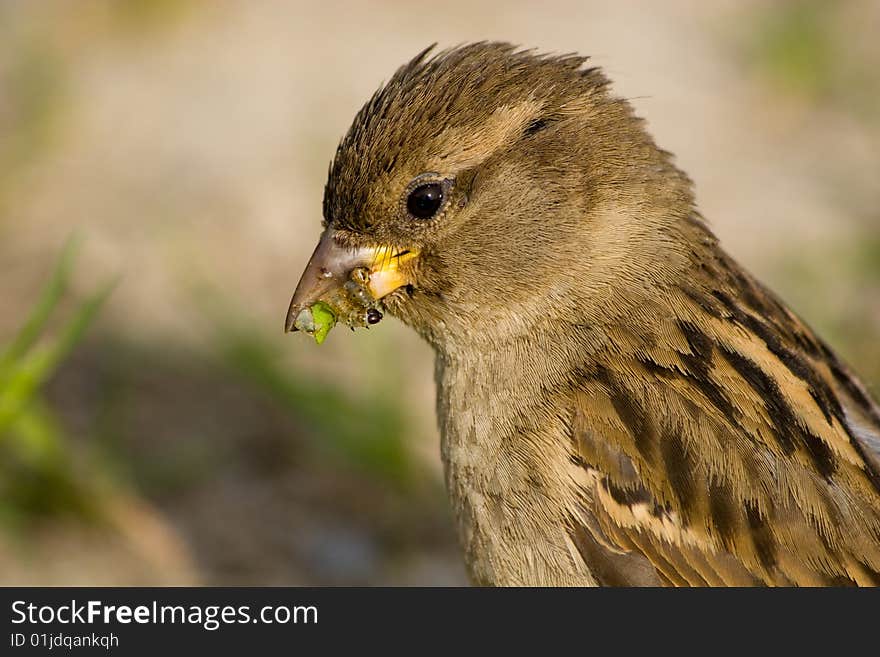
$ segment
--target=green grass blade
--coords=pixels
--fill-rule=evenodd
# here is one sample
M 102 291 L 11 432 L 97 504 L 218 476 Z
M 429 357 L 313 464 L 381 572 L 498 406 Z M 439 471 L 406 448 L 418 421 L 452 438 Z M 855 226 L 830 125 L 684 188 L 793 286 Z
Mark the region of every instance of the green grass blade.
M 0 390 L 0 434 L 4 433 L 22 410 L 27 406 L 41 386 L 52 374 L 60 363 L 81 339 L 94 317 L 116 285 L 118 280 L 114 279 L 105 284 L 101 289 L 83 302 L 52 344 L 37 350 L 31 350 L 30 354 L 18 360 L 7 374 Z
M 67 241 L 58 260 L 53 273 L 41 292 L 38 302 L 33 308 L 28 318 L 13 340 L 0 357 L 0 382 L 3 378 L 3 374 L 13 363 L 24 355 L 34 344 L 46 325 L 49 316 L 56 306 L 67 289 L 74 260 L 80 244 L 80 240 L 74 236 Z

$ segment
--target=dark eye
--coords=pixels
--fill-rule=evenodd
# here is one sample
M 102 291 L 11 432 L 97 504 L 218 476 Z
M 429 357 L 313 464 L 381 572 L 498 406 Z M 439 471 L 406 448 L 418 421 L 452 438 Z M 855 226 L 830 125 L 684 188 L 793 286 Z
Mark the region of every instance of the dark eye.
M 443 187 L 440 183 L 427 183 L 415 188 L 409 195 L 407 199 L 407 210 L 414 217 L 421 219 L 428 219 L 434 216 L 442 205 L 444 196 Z

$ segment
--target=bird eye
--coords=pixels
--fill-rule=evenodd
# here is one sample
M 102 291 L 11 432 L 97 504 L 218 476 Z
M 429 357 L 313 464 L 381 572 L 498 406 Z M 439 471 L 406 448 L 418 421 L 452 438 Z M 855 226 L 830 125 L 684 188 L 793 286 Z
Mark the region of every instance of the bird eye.
M 414 217 L 420 219 L 429 219 L 435 215 L 442 205 L 444 198 L 443 186 L 439 183 L 428 183 L 416 187 L 409 195 L 407 199 L 407 211 Z

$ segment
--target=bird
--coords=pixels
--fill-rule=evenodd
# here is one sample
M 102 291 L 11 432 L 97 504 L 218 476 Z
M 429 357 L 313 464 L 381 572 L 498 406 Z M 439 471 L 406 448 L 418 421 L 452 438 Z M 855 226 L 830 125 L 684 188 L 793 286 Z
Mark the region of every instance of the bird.
M 351 327 L 373 325 L 388 313 L 416 331 L 435 351 L 436 408 L 445 482 L 469 579 L 476 586 L 870 586 L 880 584 L 880 409 L 856 375 L 806 323 L 725 251 L 697 208 L 692 181 L 656 143 L 628 101 L 616 95 L 604 73 L 579 54 L 547 54 L 501 42 L 478 42 L 441 50 L 432 45 L 401 67 L 361 108 L 332 158 L 324 194 L 322 235 L 289 306 L 285 329 L 315 331 L 308 312 L 318 302 Z

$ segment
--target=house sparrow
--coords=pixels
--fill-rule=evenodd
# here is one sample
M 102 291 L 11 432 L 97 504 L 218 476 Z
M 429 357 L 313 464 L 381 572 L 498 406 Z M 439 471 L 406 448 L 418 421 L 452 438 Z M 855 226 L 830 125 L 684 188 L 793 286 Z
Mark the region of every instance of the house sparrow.
M 362 108 L 333 158 L 324 198 L 324 232 L 292 300 L 285 328 L 315 331 L 309 309 L 319 302 L 352 327 L 374 323 L 387 311 L 418 331 L 435 349 L 438 417 L 446 480 L 470 577 L 479 585 L 871 585 L 880 583 L 880 409 L 845 365 L 797 316 L 723 251 L 696 208 L 691 181 L 655 143 L 628 103 L 610 93 L 608 79 L 579 56 L 542 56 L 501 43 L 477 43 L 431 55 L 428 48 L 403 67 Z

